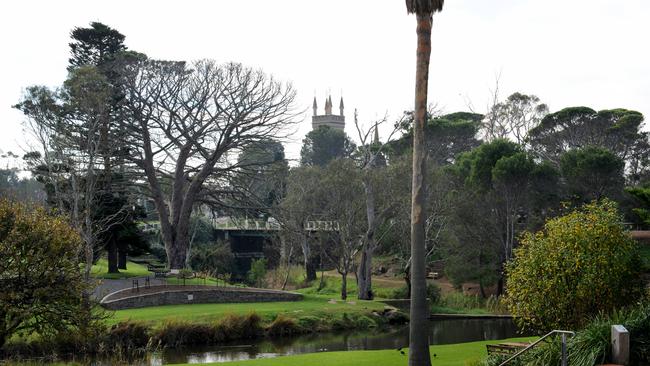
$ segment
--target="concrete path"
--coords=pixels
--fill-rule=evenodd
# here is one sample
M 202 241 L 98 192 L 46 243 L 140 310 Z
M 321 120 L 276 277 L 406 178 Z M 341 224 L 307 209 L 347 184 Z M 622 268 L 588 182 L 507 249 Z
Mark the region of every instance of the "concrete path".
M 128 288 L 132 288 L 133 284 L 133 280 L 138 280 L 139 286 L 144 288 L 146 277 L 131 277 L 133 278 L 119 279 L 101 279 L 95 289 L 93 293 L 93 297 L 98 301 L 110 293 L 120 290 Z M 159 278 L 155 278 L 152 276 L 149 277 L 151 287 L 152 286 L 157 285 L 161 285 L 165 284 L 164 279 Z

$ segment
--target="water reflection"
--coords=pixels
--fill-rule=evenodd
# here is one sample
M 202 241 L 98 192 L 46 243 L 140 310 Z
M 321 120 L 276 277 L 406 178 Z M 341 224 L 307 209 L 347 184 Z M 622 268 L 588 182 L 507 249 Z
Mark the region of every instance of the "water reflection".
M 298 337 L 263 340 L 247 341 L 219 346 L 197 347 L 178 349 L 169 349 L 159 353 L 151 354 L 147 363 L 153 366 L 178 363 L 196 363 L 223 362 L 275 357 L 285 355 L 331 351 L 366 350 L 395 349 L 408 346 L 408 327 L 394 328 L 364 332 L 313 334 Z M 430 344 L 444 344 L 501 339 L 519 336 L 516 326 L 511 319 L 452 319 L 448 320 L 438 320 L 430 322 L 429 340 Z

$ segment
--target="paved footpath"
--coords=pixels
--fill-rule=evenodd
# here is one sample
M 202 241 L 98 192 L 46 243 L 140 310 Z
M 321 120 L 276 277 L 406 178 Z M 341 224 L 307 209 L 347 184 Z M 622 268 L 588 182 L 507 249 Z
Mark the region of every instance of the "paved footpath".
M 146 277 L 130 277 L 132 278 L 120 279 L 104 279 L 98 280 L 99 282 L 93 293 L 93 297 L 98 301 L 110 293 L 123 289 L 132 288 L 133 284 L 133 280 L 138 280 L 140 287 L 144 287 Z M 149 277 L 150 281 L 150 285 L 161 285 L 165 284 L 163 279 L 151 277 Z

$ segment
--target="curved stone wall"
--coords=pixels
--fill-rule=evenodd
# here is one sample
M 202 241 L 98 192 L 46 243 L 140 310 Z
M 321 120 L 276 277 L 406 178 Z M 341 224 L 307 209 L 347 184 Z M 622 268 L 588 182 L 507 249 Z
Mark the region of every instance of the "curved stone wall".
M 180 286 L 154 286 L 144 289 L 142 293 L 134 292 L 130 289 L 121 290 L 108 295 L 101 300 L 100 304 L 104 307 L 111 310 L 119 310 L 164 305 L 171 305 L 201 303 L 228 303 L 261 302 L 298 301 L 303 299 L 302 294 L 284 291 L 248 288 L 213 287 L 207 286 L 200 288 L 194 286 L 187 288 Z

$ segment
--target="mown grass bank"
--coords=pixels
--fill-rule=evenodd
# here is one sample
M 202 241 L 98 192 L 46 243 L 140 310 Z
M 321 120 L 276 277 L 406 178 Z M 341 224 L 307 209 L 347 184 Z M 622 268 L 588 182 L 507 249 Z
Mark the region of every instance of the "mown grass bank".
M 329 302 L 324 299 L 312 297 L 303 302 L 283 303 L 214 304 L 198 304 L 179 306 L 166 306 L 138 309 L 140 317 L 135 321 L 133 311 L 122 311 L 123 319 L 110 318 L 109 323 L 83 335 L 76 331 L 49 337 L 34 336 L 14 339 L 3 347 L 0 358 L 4 357 L 17 360 L 26 358 L 43 357 L 56 361 L 60 357 L 117 357 L 124 359 L 142 356 L 145 352 L 167 347 L 219 345 L 225 342 L 266 337 L 270 338 L 293 335 L 344 330 L 364 330 L 407 323 L 408 319 L 406 315 L 375 303 L 362 304 Z
M 311 365 L 326 366 L 392 366 L 408 364 L 408 350 L 404 349 L 404 355 L 397 350 L 328 352 L 315 353 L 292 356 L 285 356 L 276 358 L 229 362 L 226 366 L 307 366 Z M 436 366 L 462 366 L 471 365 L 479 362 L 486 357 L 486 345 L 507 341 L 529 341 L 536 338 L 516 338 L 500 341 L 486 341 L 456 344 L 431 346 L 430 351 L 432 358 L 432 364 Z
M 345 302 L 329 296 L 317 295 L 306 295 L 302 301 L 286 302 L 238 303 L 203 304 L 175 305 L 160 306 L 116 311 L 107 319 L 108 325 L 126 321 L 135 321 L 153 324 L 159 324 L 170 321 L 208 322 L 217 320 L 228 314 L 237 314 L 242 315 L 254 312 L 264 319 L 274 319 L 277 315 L 298 316 L 323 316 L 347 313 L 369 314 L 373 311 L 381 311 L 386 306 L 381 302 L 350 300 Z

